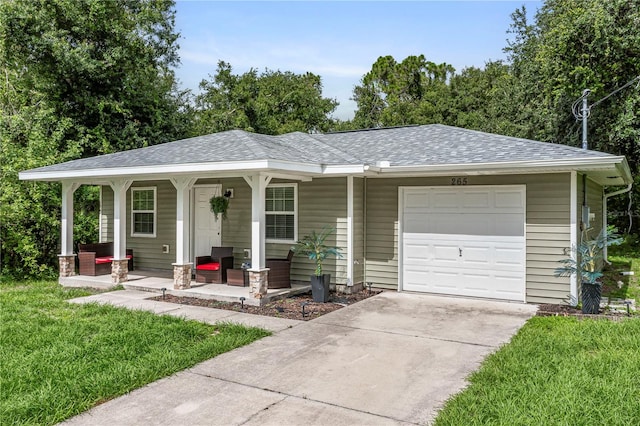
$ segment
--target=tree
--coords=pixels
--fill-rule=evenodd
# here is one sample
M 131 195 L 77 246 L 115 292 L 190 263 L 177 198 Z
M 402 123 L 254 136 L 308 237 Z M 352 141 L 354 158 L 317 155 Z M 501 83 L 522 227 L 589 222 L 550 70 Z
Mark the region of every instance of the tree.
M 640 0 L 547 0 L 537 13 L 533 25 L 527 22 L 525 8 L 516 10 L 513 15 L 512 33 L 514 38 L 505 49 L 510 56 L 513 75 L 518 83 L 511 95 L 518 107 L 511 110 L 510 117 L 519 125 L 515 136 L 519 136 L 576 146 L 581 145 L 581 125 L 571 113 L 571 105 L 581 94 L 584 89 L 590 89 L 589 104 L 605 99 L 592 110 L 589 120 L 588 134 L 589 148 L 627 157 L 633 173 L 637 176 L 640 170 L 640 91 L 637 84 L 606 98 L 611 92 L 640 75 Z M 635 199 L 640 199 L 640 190 L 636 184 Z M 612 204 L 613 209 L 624 210 L 622 205 Z M 623 202 L 618 198 L 614 203 Z
M 37 275 L 55 266 L 59 234 L 60 190 L 58 185 L 17 181 L 17 172 L 73 159 L 164 142 L 185 135 L 189 124 L 182 111 L 184 94 L 176 92 L 172 67 L 178 63 L 173 4 L 172 0 L 13 0 L 0 2 L 0 126 L 2 180 L 0 184 L 2 255 L 2 272 L 24 276 Z M 97 239 L 97 193 L 95 188 L 83 187 L 76 192 L 76 237 Z
M 519 129 L 518 125 L 510 119 L 511 113 L 517 107 L 512 102 L 512 94 L 515 82 L 509 66 L 500 61 L 493 61 L 485 64 L 484 69 L 473 67 L 466 68 L 451 78 L 450 86 L 451 94 L 451 107 L 449 124 L 460 127 L 488 132 L 508 135 L 518 133 Z
M 443 122 L 448 118 L 449 102 L 450 98 L 448 82 L 455 72 L 454 68 L 447 63 L 437 64 L 427 61 L 423 54 L 418 56 L 409 56 L 399 63 L 391 56 L 379 57 L 367 74 L 362 79 L 360 84 L 354 88 L 353 97 L 357 104 L 357 110 L 353 121 L 356 127 L 365 128 L 383 127 L 412 124 L 425 124 Z
M 330 113 L 334 111 L 338 104 L 335 100 L 322 97 L 322 85 L 320 77 L 311 73 L 297 74 L 290 72 L 266 70 L 260 74 L 254 69 L 240 75 L 233 74 L 231 65 L 220 60 L 216 73 L 208 80 L 204 80 L 199 84 L 203 92 L 196 97 L 195 133 L 204 134 L 233 129 L 242 129 L 247 131 L 273 135 L 296 131 L 306 132 L 327 130 L 331 124 Z

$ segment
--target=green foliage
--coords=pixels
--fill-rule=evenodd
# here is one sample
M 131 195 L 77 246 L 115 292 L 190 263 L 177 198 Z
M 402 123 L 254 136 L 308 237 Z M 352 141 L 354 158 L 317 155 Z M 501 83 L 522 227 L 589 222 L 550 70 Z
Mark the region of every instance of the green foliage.
M 588 238 L 588 231 L 584 232 L 580 243 L 571 249 L 573 256 L 559 261 L 563 266 L 559 267 L 554 271 L 554 275 L 558 277 L 564 277 L 576 274 L 581 282 L 596 285 L 602 284 L 599 280 L 603 275 L 602 271 L 603 265 L 603 251 L 605 247 L 621 244 L 622 238 L 614 233 L 614 229 L 611 227 L 608 229 L 604 229 L 593 239 Z
M 608 259 L 612 265 L 605 267 L 603 281 L 603 297 L 623 299 L 634 299 L 640 302 L 640 237 L 633 235 L 626 235 L 622 244 L 611 247 L 608 251 Z M 620 272 L 632 271 L 635 275 L 620 275 Z
M 210 204 L 211 210 L 214 214 L 215 218 L 218 219 L 218 215 L 221 214 L 223 219 L 226 219 L 227 215 L 227 211 L 229 204 L 229 198 L 222 196 L 215 196 L 210 199 Z
M 140 147 L 173 140 L 180 134 L 181 125 L 177 112 L 180 107 L 179 94 L 175 94 L 175 78 L 171 67 L 178 64 L 173 4 L 172 0 L 151 1 L 147 0 L 62 0 L 44 1 L 19 0 L 0 3 L 0 31 L 2 66 L 16 72 L 19 83 L 26 91 L 43 94 L 43 99 L 57 116 L 71 119 L 73 125 L 66 129 L 63 141 L 73 141 L 81 146 L 81 155 L 88 156 Z
M 640 20 L 640 2 L 633 0 L 546 0 L 536 15 L 534 23 L 527 22 L 525 8 L 519 9 L 513 14 L 512 38 L 507 49 L 512 65 L 512 75 L 517 78 L 510 97 L 515 107 L 508 110 L 512 119 L 521 128 L 513 135 L 576 146 L 581 145 L 581 126 L 571 114 L 571 105 L 587 87 L 592 92 L 588 99 L 590 105 L 602 99 L 616 89 L 640 75 L 640 32 L 637 27 Z M 590 148 L 627 157 L 633 173 L 637 175 L 640 171 L 640 90 L 637 84 L 614 95 L 592 108 L 589 118 L 588 139 Z M 611 201 L 610 209 L 621 212 L 626 210 L 624 197 L 617 197 Z M 613 219 L 620 229 L 624 229 L 624 216 L 619 215 Z M 634 199 L 640 198 L 640 190 L 636 185 Z
M 320 77 L 311 73 L 297 74 L 286 72 L 266 70 L 259 75 L 255 68 L 241 75 L 234 75 L 230 64 L 220 61 L 216 73 L 208 80 L 203 80 L 200 84 L 203 93 L 196 97 L 196 109 L 194 117 L 194 134 L 205 134 L 234 129 L 240 129 L 252 132 L 273 135 L 296 131 L 307 132 L 328 130 L 331 121 L 328 116 L 338 106 L 335 100 L 322 97 L 322 86 Z
M 2 178 L 0 182 L 2 273 L 22 277 L 52 273 L 57 268 L 60 204 L 60 185 L 18 181 L 18 172 L 78 158 L 165 142 L 186 135 L 189 117 L 183 93 L 177 93 L 172 68 L 177 64 L 177 35 L 174 31 L 173 1 L 125 0 L 56 0 L 44 1 L 17 0 L 0 2 L 0 147 Z M 97 241 L 98 191 L 94 188 L 80 188 L 75 195 L 74 231 L 78 241 Z
M 315 275 L 320 277 L 322 274 L 322 265 L 325 259 L 331 256 L 341 258 L 342 256 L 340 248 L 327 245 L 326 240 L 335 230 L 334 228 L 326 227 L 319 233 L 316 233 L 315 229 L 311 234 L 305 236 L 300 240 L 296 244 L 292 249 L 294 253 L 306 256 L 316 264 Z
M 546 0 L 531 23 L 524 6 L 514 12 L 509 41 L 505 49 L 510 63 L 488 62 L 483 69 L 467 68 L 458 73 L 446 63 L 436 64 L 426 60 L 424 56 L 409 56 L 399 63 L 391 56 L 380 57 L 352 92 L 358 108 L 352 123 L 337 123 L 336 129 L 439 123 L 506 135 L 575 146 L 581 146 L 581 124 L 573 116 L 571 106 L 586 88 L 590 89 L 589 104 L 593 104 L 640 75 L 640 0 Z M 589 119 L 588 136 L 590 149 L 626 156 L 638 183 L 640 177 L 640 85 L 636 83 L 593 106 Z M 611 219 L 612 223 L 629 232 L 639 232 L 640 220 L 634 220 L 634 229 L 628 229 L 626 215 L 628 201 L 623 196 L 610 200 L 610 210 L 617 212 Z M 634 200 L 640 199 L 640 185 L 636 184 L 632 196 Z M 631 216 L 637 219 L 640 215 L 637 201 Z
M 640 373 L 640 318 L 617 321 L 595 320 L 579 320 L 563 317 L 535 317 L 530 319 L 511 341 L 486 359 L 479 370 L 469 377 L 470 385 L 447 402 L 436 418 L 435 425 L 624 425 L 636 424 L 640 414 L 640 389 L 636 379 Z
M 358 106 L 353 122 L 357 127 L 364 128 L 384 127 L 401 125 L 439 123 L 445 122 L 449 106 L 450 94 L 447 83 L 456 70 L 450 65 L 445 63 L 437 64 L 426 60 L 423 54 L 418 56 L 409 56 L 399 63 L 391 56 L 379 57 L 367 74 L 363 78 L 360 85 L 355 87 L 353 94 Z
M 0 416 L 3 424 L 54 424 L 80 413 L 96 405 L 202 361 L 271 334 L 263 330 L 232 324 L 209 325 L 168 316 L 158 316 L 151 313 L 95 304 L 79 305 L 67 303 L 65 299 L 87 295 L 83 290 L 65 290 L 53 282 L 11 282 L 0 286 L 0 320 L 2 327 L 0 378 L 2 389 L 0 400 Z

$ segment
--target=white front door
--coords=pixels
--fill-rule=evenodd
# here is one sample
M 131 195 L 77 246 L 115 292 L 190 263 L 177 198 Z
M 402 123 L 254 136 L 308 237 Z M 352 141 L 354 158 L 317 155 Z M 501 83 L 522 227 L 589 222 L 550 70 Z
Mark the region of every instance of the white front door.
M 525 186 L 464 186 L 460 187 L 434 187 L 402 188 L 402 290 L 524 301 L 525 293 Z
M 216 185 L 198 186 L 194 187 L 194 261 L 196 256 L 201 256 L 210 255 L 212 246 L 221 246 L 221 224 L 222 218 L 220 214 L 217 220 L 211 210 L 209 200 L 214 196 L 220 196 L 222 191 L 220 184 Z

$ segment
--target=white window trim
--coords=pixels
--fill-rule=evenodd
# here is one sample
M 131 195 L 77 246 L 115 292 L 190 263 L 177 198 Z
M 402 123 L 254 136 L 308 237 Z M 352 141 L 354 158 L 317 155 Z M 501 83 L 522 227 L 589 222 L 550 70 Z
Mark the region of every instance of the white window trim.
M 290 244 L 295 243 L 298 239 L 298 187 L 297 183 L 276 183 L 272 184 L 268 184 L 267 188 L 284 187 L 294 187 L 294 209 L 293 213 L 294 219 L 294 237 L 292 240 L 280 239 L 274 239 L 266 238 L 265 234 L 265 242 L 270 243 L 275 243 Z M 281 212 L 267 212 L 265 207 L 265 223 L 266 221 L 266 216 L 270 214 L 284 214 Z
M 131 237 L 156 238 L 157 226 L 157 187 L 131 187 Z M 153 213 L 153 234 L 141 233 L 135 233 L 134 213 Z M 153 190 L 154 206 L 154 210 L 134 210 L 134 191 L 148 191 Z

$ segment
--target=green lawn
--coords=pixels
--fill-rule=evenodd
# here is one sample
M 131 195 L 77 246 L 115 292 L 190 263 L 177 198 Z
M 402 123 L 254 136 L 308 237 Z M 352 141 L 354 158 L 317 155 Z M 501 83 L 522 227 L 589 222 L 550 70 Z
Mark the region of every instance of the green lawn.
M 564 317 L 533 317 L 509 343 L 486 359 L 480 370 L 469 377 L 470 386 L 447 403 L 436 420 L 437 425 L 640 425 L 640 318 L 634 318 L 616 322 L 605 320 L 580 320 Z
M 640 425 L 640 316 L 634 316 L 622 321 L 595 320 L 560 317 L 534 317 L 523 327 L 510 343 L 486 359 L 479 371 L 469 376 L 470 386 L 447 402 L 437 418 L 435 425 Z M 620 247 L 610 247 L 610 258 L 612 264 L 605 276 L 605 293 L 618 298 L 635 298 L 640 304 L 640 245 L 633 241 Z M 636 271 L 634 276 L 621 277 L 619 271 Z M 621 288 L 616 285 L 617 281 L 623 281 Z
M 625 299 L 631 298 L 636 300 L 638 306 L 640 309 L 640 244 L 639 237 L 635 237 L 631 236 L 626 238 L 625 243 L 620 246 L 613 246 L 609 248 L 609 260 L 612 264 L 605 269 L 603 295 L 606 297 Z M 619 273 L 624 271 L 633 271 L 634 275 L 623 276 Z
M 109 306 L 69 304 L 66 299 L 88 294 L 81 290 L 64 290 L 54 281 L 0 284 L 0 324 L 1 330 L 0 361 L 0 424 L 53 424 L 84 411 L 88 408 L 217 355 L 271 334 L 264 330 L 228 324 L 212 326 L 201 323 Z

